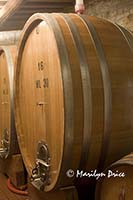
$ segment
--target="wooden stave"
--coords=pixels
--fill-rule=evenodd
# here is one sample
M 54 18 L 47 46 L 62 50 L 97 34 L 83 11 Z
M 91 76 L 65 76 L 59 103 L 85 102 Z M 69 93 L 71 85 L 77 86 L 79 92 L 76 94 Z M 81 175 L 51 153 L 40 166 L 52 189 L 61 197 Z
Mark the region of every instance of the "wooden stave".
M 127 175 L 125 172 L 128 172 L 128 169 L 130 174 L 130 171 L 132 171 L 133 163 L 133 153 L 129 153 L 131 154 L 125 156 L 119 160 L 109 166 L 104 172 L 107 173 L 108 170 L 113 170 L 111 171 L 116 170 L 114 171 L 119 170 L 117 171 L 121 172 L 121 166 L 123 170 L 122 172 L 123 172 Z M 95 200 L 103 200 L 103 197 L 101 197 L 103 189 L 102 186 L 104 182 L 105 179 L 105 182 L 107 178 L 101 178 L 101 179 L 97 181 L 95 192 Z M 115 199 L 113 200 L 117 200 L 118 198 L 122 199 L 118 196 L 112 196 L 114 195 L 114 191 L 110 189 L 110 190 L 109 194 L 105 192 L 107 194 L 104 196 L 104 200 L 108 199 L 108 194 L 109 196 L 109 197 L 113 197 Z M 124 183 L 120 181 L 123 178 L 119 178 L 119 186 L 125 184 L 126 188 L 127 187 L 126 182 L 124 182 Z M 129 173 L 128 175 L 128 176 L 131 180 L 132 182 L 132 177 L 131 177 Z M 121 188 L 118 188 L 118 190 L 119 192 Z M 113 186 L 116 187 L 114 184 Z M 129 185 L 128 185 L 129 187 L 131 186 Z M 125 195 L 124 198 L 125 200 Z M 123 180 L 125 181 L 127 180 Z M 113 183 L 115 184 L 115 182 Z M 126 196 L 126 193 L 125 194 Z
M 66 15 L 62 15 L 63 19 L 67 25 L 68 27 L 69 25 L 70 32 L 72 35 L 73 39 L 75 42 L 75 47 L 77 51 L 77 53 L 79 57 L 80 71 L 82 79 L 81 81 L 82 85 L 83 95 L 83 102 L 84 112 L 83 110 L 84 116 L 83 115 L 84 120 L 83 137 L 83 144 L 80 144 L 84 147 L 82 147 L 81 156 L 79 167 L 80 169 L 84 169 L 88 155 L 88 151 L 89 145 L 88 145 L 90 141 L 91 135 L 91 130 L 92 112 L 92 102 L 91 85 L 89 69 L 89 64 L 85 56 L 85 52 L 80 35 L 76 26 L 73 21 L 72 21 L 70 16 Z
M 0 49 L 1 53 L 4 53 L 7 65 L 6 64 L 8 74 L 7 75 L 7 76 L 9 80 L 9 84 L 10 100 L 10 126 L 9 143 L 9 147 L 8 151 L 4 157 L 0 157 L 3 159 L 7 159 L 10 156 L 16 154 L 20 152 L 19 149 L 17 138 L 16 130 L 15 126 L 14 111 L 14 89 L 13 91 L 14 84 L 13 80 L 14 78 L 14 74 L 15 66 L 14 68 L 15 62 L 15 58 L 17 50 L 16 46 L 0 46 Z
M 104 53 L 102 46 L 102 44 L 98 35 L 97 31 L 96 31 L 94 26 L 90 20 L 88 20 L 85 16 L 81 17 L 83 16 L 80 17 L 84 20 L 84 22 L 88 28 L 89 32 L 90 31 L 92 38 L 94 42 L 95 47 L 97 54 L 97 55 L 99 59 L 101 74 L 103 82 L 104 101 L 104 123 L 105 121 L 104 128 L 104 132 L 102 144 L 101 149 L 101 154 L 99 159 L 98 168 L 100 170 L 102 169 L 105 161 L 106 153 L 109 143 L 109 139 L 111 132 L 111 111 L 112 107 L 111 96 L 111 89 L 110 78 L 108 68 L 108 64 L 105 56 Z
M 84 27 L 84 33 L 85 31 L 86 35 L 89 35 L 87 38 L 91 44 L 87 44 L 86 46 L 85 44 L 86 42 L 84 38 L 84 35 L 80 33 L 80 35 L 83 47 L 85 49 L 86 57 L 88 68 L 90 74 L 91 84 L 91 91 L 88 91 L 92 94 L 91 97 L 92 106 L 91 110 L 92 114 L 90 121 L 91 125 L 90 131 L 88 137 L 86 137 L 87 134 L 84 135 L 84 139 L 85 143 L 86 141 L 89 143 L 88 147 L 86 148 L 86 145 L 83 141 L 82 147 L 83 149 L 82 153 L 82 158 L 84 158 L 84 154 L 85 148 L 87 151 L 88 157 L 88 159 L 91 154 L 89 144 L 91 145 L 93 135 L 92 134 L 94 128 L 93 124 L 94 106 L 94 94 L 92 80 L 92 76 L 94 76 L 92 70 L 93 72 L 94 63 L 92 67 L 92 61 L 91 63 L 89 59 L 87 61 L 87 57 L 89 57 L 89 54 L 86 53 L 88 53 L 87 50 L 89 47 L 91 45 L 91 48 L 93 48 L 93 53 L 91 53 L 92 58 L 93 57 L 98 61 L 95 64 L 97 68 L 95 69 L 97 69 L 98 73 L 100 70 L 98 68 L 99 66 L 99 62 L 96 57 L 96 53 L 93 46 L 92 41 L 88 32 L 85 25 L 83 20 L 79 17 L 76 15 L 72 15 L 72 14 L 70 15 L 72 19 L 76 25 L 78 29 L 79 33 L 80 31 L 80 25 L 82 30 Z M 80 165 L 80 169 L 85 169 L 89 170 L 89 167 L 87 165 L 88 160 L 87 160 L 83 162 L 81 158 Z M 99 80 L 98 82 L 101 88 L 103 87 L 102 84 L 103 84 L 101 79 L 101 75 L 100 73 L 97 75 Z M 94 159 L 96 160 L 95 166 L 97 166 L 97 164 L 99 157 L 100 150 L 98 149 L 99 151 L 97 152 L 98 158 Z M 102 96 L 100 97 L 101 101 L 99 104 L 100 107 L 102 107 L 102 103 L 101 102 L 103 102 Z M 99 138 L 100 142 L 102 140 L 102 136 L 100 136 Z M 103 114 L 101 111 L 101 116 L 99 117 L 103 118 Z M 99 145 L 100 147 L 101 149 L 101 145 Z M 102 125 L 101 128 L 102 130 Z M 77 19 L 77 23 L 76 21 Z M 92 51 L 92 49 L 90 50 Z M 86 161 L 86 165 L 85 163 Z M 84 166 L 83 164 L 84 162 Z M 96 157 L 96 154 L 95 155 Z
M 107 132 L 106 130 L 106 133 L 104 137 L 103 135 L 103 144 L 101 150 L 101 162 L 99 158 L 99 164 L 97 169 L 100 171 L 100 170 L 104 169 L 110 164 L 114 161 L 118 159 L 120 159 L 120 157 L 126 155 L 126 151 L 124 154 L 124 152 L 122 153 L 121 151 L 121 155 L 120 155 L 116 158 L 112 160 L 109 161 L 108 159 L 107 161 L 105 160 L 109 157 L 109 153 L 107 156 L 107 153 L 109 149 L 109 145 L 106 144 L 107 143 L 109 144 L 109 137 L 110 139 L 113 132 L 113 130 L 111 134 L 111 129 L 109 134 L 109 128 Z M 121 31 L 119 32 L 119 28 L 116 25 L 109 21 L 103 20 L 105 19 L 100 19 L 100 20 L 103 24 L 103 26 L 105 22 L 106 26 L 108 22 L 108 25 L 112 26 L 112 29 L 114 29 L 114 31 L 118 31 L 120 34 L 120 37 L 124 39 L 123 42 L 124 44 L 126 41 L 126 46 L 127 46 L 126 48 L 128 49 L 128 51 L 130 50 L 130 54 L 132 55 L 132 51 L 131 46 L 129 46 L 129 42 L 127 38 L 125 36 Z M 93 28 L 97 29 L 96 25 L 96 21 L 94 17 L 90 17 L 90 22 L 93 27 Z M 101 43 L 103 47 L 103 49 L 101 49 L 104 52 L 102 53 L 106 53 L 104 47 L 104 41 L 100 36 L 98 30 L 95 30 L 98 35 L 99 35 L 99 39 L 100 39 L 102 43 Z M 111 104 L 112 103 L 112 106 L 110 105 L 111 108 L 113 105 L 113 103 L 109 100 L 109 95 L 108 97 L 108 102 L 106 103 L 110 102 L 109 104 Z M 131 34 L 129 32 L 130 36 L 130 40 L 132 40 L 133 39 Z M 131 150 L 132 152 L 132 147 L 127 152 L 128 154 Z M 110 119 L 110 123 L 108 123 L 108 129 L 110 125 L 109 124 L 111 123 L 111 119 Z M 110 64 L 108 60 L 107 59 L 108 67 Z M 106 154 L 106 156 L 104 155 L 103 157 L 102 153 Z M 113 91 L 112 86 L 110 86 L 112 91 Z M 100 48 L 96 48 L 99 50 L 100 51 Z M 107 55 L 105 58 L 108 59 Z M 111 117 L 109 115 L 108 118 L 110 118 Z M 92 33 L 92 37 L 94 36 Z M 95 39 L 95 43 L 96 45 L 96 41 Z M 103 119 L 107 119 L 106 117 Z M 83 18 L 81 14 L 82 19 Z M 91 26 L 90 29 L 92 29 Z M 110 111 L 112 110 L 110 109 L 109 109 Z M 107 133 L 108 136 L 106 136 Z M 105 85 L 107 88 L 106 84 Z M 111 94 L 110 97 L 111 99 Z M 103 153 L 102 151 L 103 148 Z M 128 47 L 130 47 L 130 49 L 129 48 Z M 104 147 L 105 145 L 105 149 Z M 125 31 L 126 33 L 126 30 Z M 98 41 L 97 42 L 98 44 Z M 100 56 L 99 57 L 100 59 Z M 109 81 L 109 78 L 108 79 Z M 110 79 L 111 81 L 111 78 Z M 106 123 L 106 120 L 105 121 Z M 132 141 L 132 138 L 131 139 Z M 130 145 L 131 147 L 131 144 Z M 88 170 L 88 167 L 87 168 Z
M 111 134 L 111 133 L 109 134 L 109 130 L 108 128 L 106 132 L 105 130 L 106 133 L 104 137 L 103 138 L 103 144 L 101 149 L 101 161 L 102 161 L 100 165 L 100 160 L 99 158 L 99 163 L 98 170 L 105 168 L 109 163 L 105 163 L 105 157 L 107 156 L 103 155 L 105 156 L 102 155 L 104 152 L 105 155 L 106 153 L 105 151 L 107 151 L 108 145 L 106 145 L 110 142 L 108 141 Z M 109 106 L 108 109 L 109 112 L 107 112 L 108 114 L 108 118 L 110 118 L 109 113 L 110 111 L 111 114 L 111 103 L 109 97 L 110 99 L 111 97 L 111 89 L 108 89 L 112 87 L 110 85 L 107 90 L 108 91 L 110 90 L 108 97 L 108 103 L 109 101 L 108 106 Z M 94 25 L 92 25 L 93 21 L 94 18 L 92 17 L 90 22 L 88 23 L 92 23 L 90 25 L 90 31 L 92 31 L 93 34 L 91 34 L 93 38 L 93 36 L 96 37 L 93 35 L 97 35 L 96 34 L 95 32 L 94 34 L 92 29 L 94 28 Z M 107 125 L 104 126 L 109 128 L 110 125 L 109 125 L 111 123 L 111 119 L 110 119 L 107 124 L 109 124 Z M 105 90 L 106 88 L 107 87 L 106 84 L 108 81 L 109 79 L 109 75 L 105 82 Z M 100 58 L 101 60 L 101 64 L 104 59 L 105 61 L 106 63 L 106 58 L 103 58 L 102 60 L 100 57 L 103 57 L 99 55 L 99 60 Z M 114 29 L 117 28 L 114 26 L 116 25 L 110 22 L 107 22 L 111 24 Z M 84 16 L 83 15 L 79 16 L 84 19 Z M 133 39 L 131 35 L 130 36 L 130 40 Z M 100 48 L 98 47 L 97 48 L 99 52 L 100 50 Z M 119 155 L 117 159 L 118 159 L 122 156 Z M 105 22 L 105 20 L 101 20 L 100 18 L 101 21 Z M 89 166 L 87 166 L 86 170 L 87 169 L 91 169 L 87 167 Z M 126 39 L 127 42 L 127 38 L 125 37 L 123 38 Z M 96 38 L 95 41 L 95 43 L 97 46 L 96 42 Z M 85 166 L 82 166 L 82 170 L 84 167 Z M 101 47 L 101 52 L 103 50 Z M 107 136 L 106 135 L 107 133 L 109 135 Z M 112 161 L 110 161 L 110 164 L 111 164 Z M 99 42 L 97 39 L 97 43 Z M 106 119 L 107 119 L 106 115 L 105 118 Z M 128 44 L 129 46 L 129 41 Z M 107 93 L 106 91 L 104 92 Z M 105 148 L 104 146 L 105 144 Z M 103 148 L 103 152 L 102 151 Z M 130 150 L 132 150 L 131 148 Z M 122 34 L 123 36 L 123 33 Z M 106 66 L 107 68 L 107 65 Z M 106 123 L 106 120 L 105 121 Z
M 77 80 L 79 80 L 79 85 L 78 85 L 79 87 L 77 92 L 80 94 L 81 94 L 81 97 L 79 97 L 80 100 L 80 105 L 78 105 L 75 104 L 77 104 L 76 102 L 77 100 L 75 96 L 76 96 L 76 92 L 74 90 L 75 90 L 77 89 L 73 89 L 73 101 L 75 103 L 73 103 L 75 107 L 75 111 L 77 106 L 78 107 L 83 106 L 83 99 L 82 95 L 83 96 L 82 91 L 82 86 L 80 86 L 80 82 L 82 82 L 81 77 L 78 77 L 77 75 Z M 65 39 L 65 43 L 67 47 L 67 51 L 68 49 L 69 41 L 66 41 L 65 34 L 65 30 L 63 34 L 63 31 L 62 25 L 60 20 L 59 18 L 58 20 L 58 16 L 60 18 L 60 17 L 62 18 L 62 23 L 66 24 L 67 26 L 66 20 L 65 22 L 64 17 L 62 13 L 60 16 L 58 14 L 54 14 L 54 17 L 55 15 L 57 21 L 60 26 L 61 32 L 62 30 L 62 35 Z M 69 168 L 74 170 L 75 172 L 77 167 L 75 167 L 76 159 L 75 160 L 71 167 L 69 167 L 66 165 L 65 158 L 63 162 L 62 160 L 63 165 L 65 166 L 66 170 L 65 170 L 64 169 L 64 174 L 62 173 L 61 172 L 60 177 L 64 176 L 65 175 L 65 171 L 66 171 L 69 169 Z M 73 88 L 76 88 L 76 77 L 74 73 L 74 69 L 73 71 L 71 67 L 72 78 L 73 82 Z M 79 135 L 79 137 L 82 137 L 78 134 L 80 134 L 78 129 L 76 130 L 75 130 L 73 134 L 75 139 L 73 141 L 73 145 L 71 146 L 75 146 L 76 136 Z M 83 109 L 80 113 L 81 119 L 81 127 L 83 127 L 82 121 L 83 115 Z M 74 119 L 75 123 L 74 121 L 75 124 L 77 120 L 78 122 L 78 119 L 76 115 L 76 113 L 73 115 L 75 115 Z M 65 186 L 63 182 L 65 182 L 65 177 L 63 181 L 62 182 L 62 183 L 56 184 L 58 185 Z M 71 60 L 71 54 L 70 52 L 68 53 L 69 61 Z M 71 183 L 68 183 L 72 185 L 73 183 L 73 179 L 71 179 Z M 78 158 L 77 165 L 78 167 L 79 160 Z M 80 65 L 78 64 L 79 65 L 79 69 L 76 71 L 80 70 Z M 77 156 L 75 155 L 71 156 L 73 157 Z M 69 148 L 71 147 L 68 144 Z M 74 43 L 74 47 L 75 49 L 75 45 Z M 79 150 L 79 154 L 81 154 L 80 152 Z M 76 129 L 75 126 L 74 129 Z M 64 140 L 67 141 L 67 139 Z M 82 145 L 81 142 L 80 145 Z M 67 154 L 67 149 L 66 152 Z M 80 127 L 79 129 L 81 129 Z M 75 59 L 76 61 L 76 58 Z M 71 153 L 72 155 L 72 152 Z M 59 181 L 60 183 L 60 180 Z
M 61 185 L 60 183 L 59 185 Z M 36 14 L 36 16 L 37 16 L 37 15 Z M 28 26 L 28 25 L 27 24 L 27 26 Z

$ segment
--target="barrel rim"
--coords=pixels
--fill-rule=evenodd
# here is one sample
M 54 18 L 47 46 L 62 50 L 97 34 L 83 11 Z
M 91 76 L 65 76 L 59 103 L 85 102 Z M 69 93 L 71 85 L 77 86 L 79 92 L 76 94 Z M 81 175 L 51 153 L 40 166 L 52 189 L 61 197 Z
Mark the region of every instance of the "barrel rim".
M 17 97 L 18 95 L 18 86 L 19 80 L 17 80 L 17 76 L 18 76 L 21 63 L 21 60 L 23 52 L 24 46 L 31 32 L 37 25 L 43 21 L 46 21 L 51 29 L 52 27 L 48 19 L 48 17 L 51 15 L 47 13 L 37 13 L 35 14 L 34 14 L 29 18 L 24 27 L 22 32 L 21 33 L 20 39 L 18 45 L 18 56 L 16 64 L 16 69 L 14 79 L 14 92 L 15 90 L 14 99 L 15 117 L 16 128 L 17 130 L 17 135 L 20 147 L 20 150 L 23 156 L 24 154 L 25 154 L 23 148 L 22 148 L 20 140 L 21 140 L 20 136 L 21 131 L 20 124 L 19 109 L 17 105 L 18 105 L 18 101 L 19 101 Z M 50 191 L 56 189 L 56 188 L 61 186 L 60 182 L 64 179 L 63 178 L 61 175 L 62 173 L 61 169 L 64 167 L 66 170 L 66 172 L 69 168 L 65 166 L 69 166 L 69 163 L 67 159 L 65 161 L 65 152 L 69 151 L 71 149 L 69 145 L 65 145 L 65 149 L 63 146 L 62 157 L 61 162 L 60 162 L 58 170 L 58 175 L 56 179 L 53 184 L 51 184 L 52 189 L 50 189 Z M 25 155 L 23 158 L 23 159 L 27 169 L 28 173 L 31 174 L 30 169 L 31 169 L 31 165 L 29 168 L 25 157 Z M 64 133 L 64 145 L 66 143 L 65 136 L 68 135 L 67 137 L 69 137 L 70 139 L 69 134 L 71 133 L 66 134 Z M 69 179 L 70 185 L 73 185 L 73 180 L 71 179 Z M 45 191 L 49 191 L 50 186 L 46 186 Z M 73 138 L 71 138 L 71 144 L 71 146 L 73 142 Z M 57 47 L 57 52 L 58 50 L 58 46 L 56 43 Z M 63 87 L 63 93 L 65 89 Z M 64 106 L 65 104 L 65 99 L 64 101 Z M 64 115 L 64 121 L 65 119 L 66 115 L 65 117 Z M 64 127 L 64 131 L 65 132 L 65 128 Z M 72 130 L 68 131 L 71 132 L 71 131 Z M 54 36 L 55 38 L 55 33 Z M 73 113 L 73 108 L 72 111 Z M 66 149 L 68 150 L 65 150 Z M 64 160 L 64 163 L 63 161 Z
M 10 91 L 9 91 L 10 107 L 10 125 L 9 142 L 9 147 L 8 151 L 3 159 L 7 159 L 13 152 L 12 151 L 12 133 L 15 133 L 16 134 L 15 122 L 14 117 L 14 95 L 13 86 L 14 70 L 14 65 L 11 54 L 10 50 L 8 46 L 3 45 L 1 46 L 0 47 L 0 53 L 4 53 L 6 58 L 6 60 L 7 66 L 6 64 L 7 70 L 7 74 L 9 83 L 9 87 Z M 13 45 L 14 47 L 16 46 L 14 45 Z

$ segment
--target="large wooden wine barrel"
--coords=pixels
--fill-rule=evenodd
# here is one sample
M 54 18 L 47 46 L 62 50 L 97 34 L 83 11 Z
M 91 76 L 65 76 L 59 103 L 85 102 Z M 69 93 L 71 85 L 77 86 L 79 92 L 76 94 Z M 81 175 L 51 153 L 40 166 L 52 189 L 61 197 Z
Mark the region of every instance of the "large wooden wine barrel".
M 73 176 L 77 169 L 82 169 L 87 171 L 96 169 L 101 170 L 111 163 L 119 159 L 133 150 L 133 59 L 133 55 L 129 44 L 120 29 L 114 24 L 105 20 L 94 17 L 84 16 L 80 16 L 73 14 L 34 14 L 27 22 L 22 32 L 19 48 L 15 78 L 15 118 L 18 137 L 21 150 L 26 167 L 34 185 L 38 188 L 47 191 L 62 187 L 73 185 Z
M 98 181 L 96 189 L 96 200 L 130 200 L 132 199 L 133 185 L 133 153 L 131 153 L 113 164 L 105 171 L 106 177 L 103 178 Z M 123 177 L 122 175 L 123 172 Z M 118 175 L 120 176 L 117 176 Z
M 16 46 L 11 46 L 9 47 L 5 46 L 1 46 L 0 49 L 0 157 L 3 158 L 7 158 L 9 154 L 10 155 L 15 154 L 19 152 L 18 144 L 16 134 L 14 118 L 13 107 L 14 107 L 13 102 L 13 85 L 14 69 L 14 65 L 16 53 Z

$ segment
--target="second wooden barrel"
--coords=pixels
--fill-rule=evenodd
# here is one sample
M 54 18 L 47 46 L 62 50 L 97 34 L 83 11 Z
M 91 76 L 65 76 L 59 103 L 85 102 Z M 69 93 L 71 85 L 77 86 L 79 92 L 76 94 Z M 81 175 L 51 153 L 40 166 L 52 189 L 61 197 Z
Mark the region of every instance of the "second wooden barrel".
M 119 159 L 133 150 L 133 65 L 133 56 L 131 48 L 125 36 L 118 26 L 108 21 L 94 17 L 84 16 L 80 16 L 73 14 L 34 14 L 27 22 L 22 32 L 19 48 L 15 78 L 15 118 L 19 142 L 24 161 L 29 174 L 34 185 L 38 188 L 46 191 L 50 191 L 54 189 L 73 185 L 73 178 L 75 177 L 77 168 L 88 171 L 101 170 L 113 162 Z
M 98 181 L 96 189 L 96 200 L 130 200 L 132 199 L 133 185 L 133 153 L 131 153 L 113 164 L 109 167 L 108 166 L 108 170 L 105 171 L 106 177 L 105 177 Z
M 3 158 L 7 158 L 8 156 L 9 155 L 18 153 L 19 151 L 16 134 L 13 109 L 14 108 L 13 99 L 13 85 L 14 69 L 14 65 L 16 53 L 16 46 L 1 46 L 0 49 L 0 157 Z

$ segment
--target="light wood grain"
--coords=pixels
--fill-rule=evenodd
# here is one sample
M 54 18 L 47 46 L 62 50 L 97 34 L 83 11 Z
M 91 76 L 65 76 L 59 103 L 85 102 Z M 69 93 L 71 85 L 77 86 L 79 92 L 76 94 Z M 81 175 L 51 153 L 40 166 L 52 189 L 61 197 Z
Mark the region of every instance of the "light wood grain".
M 4 139 L 8 140 L 9 143 L 8 148 L 9 146 L 8 152 L 9 150 L 8 154 L 14 154 L 19 152 L 18 144 L 17 142 L 15 126 L 13 110 L 13 79 L 15 67 L 14 68 L 16 53 L 16 46 L 12 46 L 8 47 L 6 46 L 4 46 L 0 48 L 0 147 L 3 148 L 3 145 L 2 140 Z M 4 136 L 6 132 L 7 132 L 6 136 Z
M 64 1 L 58 0 L 49 0 L 51 1 L 43 0 L 35 0 L 31 1 L 23 0 L 10 0 L 6 1 L 2 1 L 0 5 L 1 5 L 0 14 L 0 31 L 19 30 L 21 30 L 23 27 L 27 19 L 28 19 L 25 14 L 25 10 L 29 11 L 28 12 L 28 16 L 29 18 L 32 14 L 40 12 L 67 12 L 67 9 L 74 9 L 74 0 L 62 0 Z M 22 23 L 18 22 L 20 21 L 19 18 L 23 19 L 22 20 Z M 14 23 L 14 17 L 19 20 L 16 20 Z M 19 13 L 19 17 L 18 18 L 17 13 Z M 32 13 L 31 11 L 32 9 Z
M 108 170 L 110 170 L 115 173 L 116 173 L 116 171 L 120 173 L 121 172 L 125 174 L 125 177 L 113 177 L 109 178 L 107 177 L 98 181 L 96 189 L 96 200 L 110 200 L 114 199 L 115 200 L 122 199 L 130 200 L 132 199 L 133 183 L 133 154 L 129 154 L 129 155 L 123 158 L 115 163 L 109 167 L 108 166 Z M 106 174 L 108 174 L 108 171 L 105 171 Z
M 17 62 L 17 68 L 15 78 L 15 116 L 19 142 L 24 160 L 30 176 L 32 170 L 35 165 L 36 151 L 39 140 L 43 140 L 48 144 L 51 160 L 50 174 L 51 178 L 51 184 L 45 187 L 45 191 L 50 191 L 56 188 L 74 184 L 74 181 L 66 176 L 66 171 L 71 168 L 75 171 L 80 168 L 88 171 L 96 169 L 102 170 L 107 166 L 133 150 L 133 120 L 132 116 L 133 112 L 133 103 L 132 99 L 133 93 L 133 58 L 132 51 L 127 41 L 120 30 L 113 24 L 105 20 L 87 16 L 80 16 L 72 14 L 67 15 L 59 14 L 36 14 L 29 19 L 24 27 L 19 46 L 19 50 Z M 44 64 L 40 70 L 40 64 L 41 60 Z M 46 82 L 44 87 L 43 78 Z

